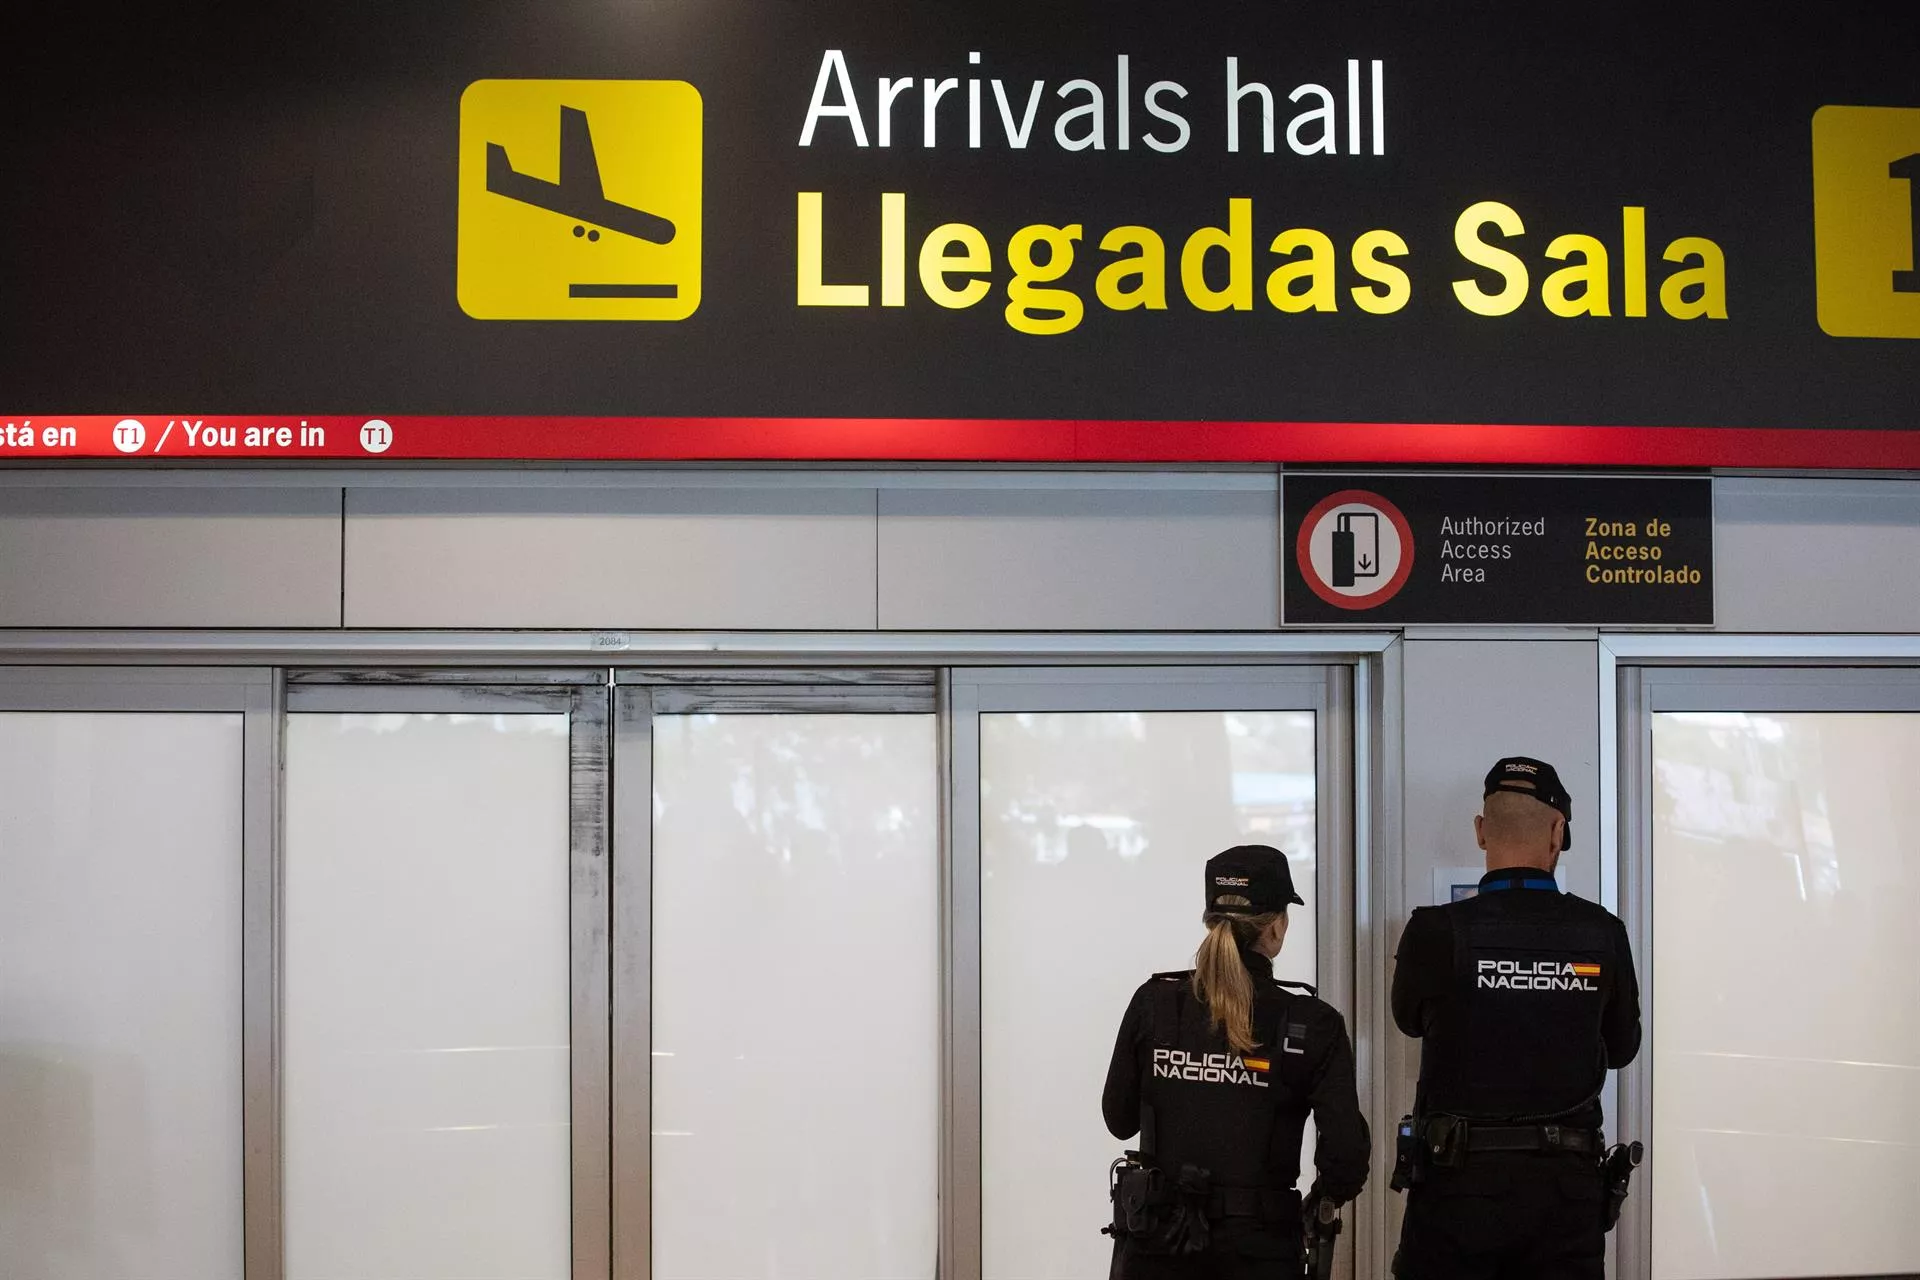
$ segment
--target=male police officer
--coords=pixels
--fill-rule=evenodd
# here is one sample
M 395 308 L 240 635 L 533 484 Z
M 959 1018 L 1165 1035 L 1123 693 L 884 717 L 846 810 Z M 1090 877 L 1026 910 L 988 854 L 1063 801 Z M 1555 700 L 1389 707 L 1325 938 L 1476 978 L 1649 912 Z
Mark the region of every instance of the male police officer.
M 1394 1274 L 1402 1280 L 1598 1280 L 1604 1275 L 1605 1187 L 1599 1095 L 1607 1070 L 1630 1062 L 1641 1040 L 1638 989 L 1624 926 L 1605 908 L 1560 892 L 1552 873 L 1570 841 L 1571 801 L 1553 767 L 1538 760 L 1516 757 L 1497 762 L 1484 782 L 1484 807 L 1474 826 L 1489 869 L 1475 898 L 1414 911 L 1400 942 L 1392 992 L 1393 1015 L 1402 1032 L 1424 1040 L 1418 1097 L 1395 1186 L 1410 1176 L 1411 1188 Z
M 1318 1175 L 1309 1203 L 1324 1231 L 1336 1207 L 1359 1194 L 1369 1171 L 1370 1136 L 1356 1096 L 1353 1050 L 1340 1015 L 1303 984 L 1280 983 L 1272 977 L 1272 962 L 1285 940 L 1288 904 L 1300 904 L 1285 854 L 1269 846 L 1247 845 L 1227 850 L 1206 863 L 1206 929 L 1194 971 L 1156 974 L 1137 990 L 1122 1022 L 1102 1099 L 1103 1117 L 1116 1139 L 1139 1133 L 1144 1164 L 1128 1167 L 1117 1194 L 1115 1274 L 1125 1280 L 1268 1280 L 1299 1272 L 1303 1230 L 1301 1197 L 1293 1190 L 1300 1173 L 1303 1129 L 1310 1112 L 1318 1127 L 1315 1161 Z

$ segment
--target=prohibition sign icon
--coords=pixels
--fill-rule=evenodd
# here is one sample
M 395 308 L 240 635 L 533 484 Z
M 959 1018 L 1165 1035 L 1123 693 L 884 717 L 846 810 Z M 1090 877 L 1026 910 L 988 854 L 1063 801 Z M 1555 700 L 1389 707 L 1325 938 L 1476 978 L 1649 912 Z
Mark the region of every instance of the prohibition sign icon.
M 1303 519 L 1297 539 L 1296 556 L 1304 581 L 1318 598 L 1340 609 L 1356 611 L 1374 608 L 1395 596 L 1407 582 L 1416 552 L 1410 524 L 1397 506 L 1379 494 L 1351 488 L 1336 492 L 1319 501 Z

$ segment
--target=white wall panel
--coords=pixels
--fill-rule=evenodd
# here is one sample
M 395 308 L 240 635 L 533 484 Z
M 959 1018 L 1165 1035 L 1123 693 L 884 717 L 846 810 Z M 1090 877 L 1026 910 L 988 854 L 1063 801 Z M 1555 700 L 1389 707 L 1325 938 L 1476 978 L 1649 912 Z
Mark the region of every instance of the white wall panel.
M 564 1280 L 571 1275 L 570 1169 L 569 734 L 564 714 L 441 715 L 300 713 L 288 716 L 286 736 L 283 1013 L 286 1280 Z
M 1484 856 L 1475 844 L 1472 818 L 1481 809 L 1483 777 L 1496 759 L 1512 755 L 1530 756 L 1553 764 L 1573 798 L 1573 844 L 1562 860 L 1568 891 L 1598 901 L 1599 738 L 1597 644 L 1589 640 L 1472 641 L 1410 640 L 1404 643 L 1405 901 L 1408 908 L 1426 904 L 1431 896 L 1433 868 L 1476 865 Z
M 340 492 L 339 488 L 230 487 L 209 476 L 206 485 L 157 487 L 60 485 L 0 486 L 0 627 L 332 627 L 340 623 Z
M 365 487 L 347 490 L 345 625 L 359 627 L 872 629 L 875 624 L 874 493 L 871 489 L 803 487 L 608 487 L 442 488 Z
M 555 484 L 546 472 L 521 485 L 470 474 L 393 473 L 350 490 L 343 567 L 340 474 L 308 484 L 253 471 L 85 478 L 19 473 L 0 486 L 0 627 L 341 626 L 353 626 L 814 628 L 1265 629 L 1279 620 L 1279 512 L 1273 477 L 1253 474 L 941 473 L 877 475 L 760 474 L 733 480 L 719 471 L 638 477 L 593 470 Z M 1920 480 L 1811 477 L 1716 478 L 1718 614 L 1722 631 L 1920 631 L 1920 592 L 1907 589 L 1907 568 L 1920 559 Z
M 1194 487 L 1003 487 L 925 488 L 888 488 L 880 494 L 880 625 L 882 629 L 1265 629 L 1279 624 L 1279 501 L 1271 477 L 1238 477 L 1233 484 L 1194 482 Z
M 1717 615 L 1720 630 L 1840 632 L 1920 631 L 1920 588 L 1915 585 L 1915 566 L 1920 563 L 1920 480 L 1726 477 L 1715 480 Z
M 29 1280 L 239 1280 L 242 1268 L 241 846 L 242 722 L 240 715 L 188 714 L 0 713 L 0 1276 Z

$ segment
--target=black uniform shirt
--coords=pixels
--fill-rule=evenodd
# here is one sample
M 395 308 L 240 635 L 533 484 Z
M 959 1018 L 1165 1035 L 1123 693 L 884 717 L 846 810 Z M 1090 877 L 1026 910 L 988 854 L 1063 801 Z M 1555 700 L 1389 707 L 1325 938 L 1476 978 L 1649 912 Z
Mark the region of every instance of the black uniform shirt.
M 1233 1052 L 1205 1004 L 1192 995 L 1189 973 L 1158 975 L 1136 990 L 1120 1028 L 1101 1101 L 1105 1123 L 1115 1138 L 1128 1139 L 1140 1130 L 1143 1090 L 1154 1111 L 1153 1155 L 1170 1165 L 1189 1163 L 1211 1170 L 1216 1184 L 1292 1188 L 1298 1181 L 1304 1127 L 1310 1111 L 1318 1127 L 1315 1157 L 1320 1191 L 1342 1203 L 1357 1197 L 1370 1169 L 1370 1134 L 1357 1100 L 1352 1046 L 1340 1013 L 1318 998 L 1280 986 L 1272 977 L 1271 961 L 1255 953 L 1241 952 L 1254 984 L 1253 1029 L 1261 1047 L 1245 1056 Z
M 1641 1038 L 1638 986 L 1624 925 L 1603 907 L 1552 888 L 1504 887 L 1553 881 L 1536 868 L 1494 870 L 1481 879 L 1482 892 L 1472 900 L 1414 910 L 1398 947 L 1391 999 L 1394 1019 L 1405 1035 L 1424 1039 L 1420 1082 L 1426 1111 L 1485 1117 L 1561 1116 L 1570 1123 L 1597 1128 L 1601 1121 L 1596 1095 L 1606 1069 L 1624 1066 L 1637 1054 Z

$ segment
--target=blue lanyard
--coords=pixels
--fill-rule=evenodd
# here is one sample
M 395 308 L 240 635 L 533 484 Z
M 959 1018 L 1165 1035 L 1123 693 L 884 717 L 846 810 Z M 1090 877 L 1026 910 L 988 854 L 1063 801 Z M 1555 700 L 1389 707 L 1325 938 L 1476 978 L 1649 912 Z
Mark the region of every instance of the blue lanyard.
M 1500 880 L 1484 883 L 1479 887 L 1482 892 L 1513 889 L 1537 890 L 1559 892 L 1560 888 L 1556 880 L 1549 878 L 1539 878 L 1529 877 L 1522 879 L 1512 879 Z

